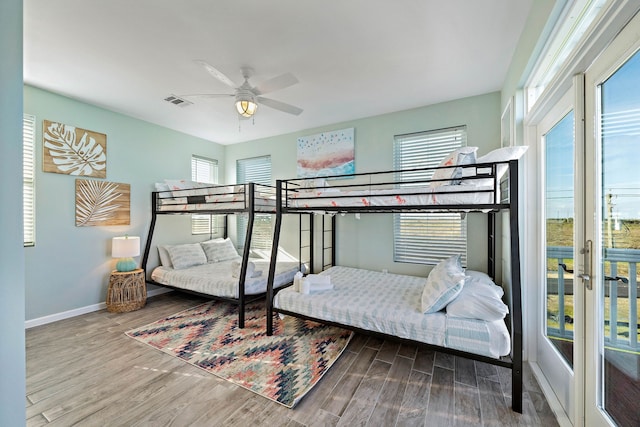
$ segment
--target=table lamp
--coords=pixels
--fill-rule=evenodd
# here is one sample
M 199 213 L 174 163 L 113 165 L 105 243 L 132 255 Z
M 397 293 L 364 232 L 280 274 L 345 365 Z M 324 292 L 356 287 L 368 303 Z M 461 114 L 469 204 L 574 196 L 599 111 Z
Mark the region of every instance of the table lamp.
M 112 257 L 119 259 L 116 265 L 116 270 L 119 272 L 128 272 L 136 269 L 136 264 L 132 257 L 140 255 L 140 237 L 125 236 L 123 237 L 114 237 L 112 240 Z

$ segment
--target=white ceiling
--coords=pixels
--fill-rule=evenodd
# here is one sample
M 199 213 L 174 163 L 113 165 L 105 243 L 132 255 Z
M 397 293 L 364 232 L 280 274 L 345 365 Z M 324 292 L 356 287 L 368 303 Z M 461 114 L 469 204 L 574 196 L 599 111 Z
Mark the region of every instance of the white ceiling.
M 533 0 L 179 0 L 24 0 L 24 80 L 28 84 L 221 144 L 230 144 L 487 93 L 500 90 Z M 240 67 L 247 66 L 254 68 L 253 85 L 287 72 L 293 73 L 300 83 L 265 96 L 305 109 L 299 117 L 261 106 L 252 120 L 239 121 L 231 98 L 190 98 L 195 104 L 180 108 L 162 100 L 170 94 L 230 93 L 229 88 L 211 76 L 203 67 L 193 62 L 198 59 L 208 62 L 240 85 L 242 81 Z

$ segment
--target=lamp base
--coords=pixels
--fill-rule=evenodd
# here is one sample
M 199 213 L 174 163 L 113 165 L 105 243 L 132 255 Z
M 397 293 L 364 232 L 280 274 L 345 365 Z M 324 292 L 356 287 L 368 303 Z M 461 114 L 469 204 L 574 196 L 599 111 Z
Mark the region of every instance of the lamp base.
M 120 258 L 117 263 L 116 266 L 116 270 L 119 272 L 127 272 L 132 271 L 136 269 L 136 264 L 133 258 Z

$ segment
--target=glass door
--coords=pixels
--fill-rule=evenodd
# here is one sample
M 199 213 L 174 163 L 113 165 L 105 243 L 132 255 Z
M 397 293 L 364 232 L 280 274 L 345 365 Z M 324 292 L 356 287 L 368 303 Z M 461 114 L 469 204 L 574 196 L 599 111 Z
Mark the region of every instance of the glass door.
M 574 252 L 576 237 L 575 193 L 574 189 L 575 173 L 574 163 L 575 155 L 575 116 L 573 104 L 573 91 L 569 91 L 562 98 L 541 121 L 537 128 L 542 176 L 541 199 L 543 203 L 542 212 L 545 218 L 542 223 L 540 263 L 540 278 L 543 283 L 540 287 L 539 324 L 536 347 L 538 365 L 543 372 L 569 419 L 573 422 L 575 386 L 574 381 Z
M 585 366 L 584 375 L 585 425 L 640 426 L 640 362 L 638 298 L 638 265 L 640 261 L 640 51 L 640 17 L 636 16 L 587 71 L 585 78 L 586 113 L 585 132 L 585 185 L 586 239 L 594 242 L 590 259 L 584 258 L 584 270 L 590 277 L 585 295 Z

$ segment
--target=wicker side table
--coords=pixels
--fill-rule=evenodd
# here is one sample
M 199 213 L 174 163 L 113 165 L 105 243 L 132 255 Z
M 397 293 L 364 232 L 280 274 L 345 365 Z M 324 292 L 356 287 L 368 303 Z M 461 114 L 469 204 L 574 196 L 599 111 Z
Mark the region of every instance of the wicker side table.
M 127 312 L 139 309 L 145 305 L 147 293 L 144 272 L 141 268 L 128 272 L 123 272 L 113 271 L 110 275 L 109 285 L 107 291 L 106 304 L 108 312 Z

